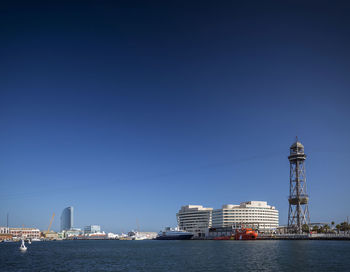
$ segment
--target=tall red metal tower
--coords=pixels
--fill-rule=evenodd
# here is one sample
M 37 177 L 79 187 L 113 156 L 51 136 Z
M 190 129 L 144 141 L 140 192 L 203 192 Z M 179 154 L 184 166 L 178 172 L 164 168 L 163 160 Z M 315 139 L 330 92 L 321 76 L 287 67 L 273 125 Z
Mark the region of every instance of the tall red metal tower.
M 288 158 L 290 162 L 290 186 L 289 201 L 288 224 L 288 231 L 295 233 L 303 233 L 303 225 L 309 225 L 310 221 L 309 216 L 309 211 L 308 206 L 309 198 L 307 194 L 306 185 L 305 167 L 304 164 L 306 157 L 304 151 L 304 147 L 296 137 L 296 141 L 290 148 L 290 154 Z

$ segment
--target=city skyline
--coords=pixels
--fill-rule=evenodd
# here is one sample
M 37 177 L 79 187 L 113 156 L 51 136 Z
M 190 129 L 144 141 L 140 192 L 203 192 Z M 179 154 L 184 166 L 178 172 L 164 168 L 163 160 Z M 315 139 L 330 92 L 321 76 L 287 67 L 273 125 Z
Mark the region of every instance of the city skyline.
M 55 7 L 48 3 L 26 3 L 21 9 L 8 2 L 0 12 L 0 20 L 4 28 L 0 40 L 1 71 L 0 84 L 0 184 L 4 189 L 0 194 L 0 226 L 5 226 L 8 212 L 11 227 L 32 226 L 47 230 L 53 212 L 59 216 L 65 207 L 74 206 L 74 227 L 81 227 L 97 223 L 105 231 L 120 232 L 138 228 L 147 231 L 158 231 L 164 227 L 176 225 L 176 213 L 182 205 L 202 205 L 217 208 L 224 204 L 231 204 L 254 200 L 265 201 L 279 209 L 280 225 L 287 225 L 289 184 L 289 149 L 297 136 L 304 146 L 307 157 L 305 164 L 311 222 L 342 222 L 350 215 L 349 182 L 348 166 L 350 162 L 350 103 L 349 52 L 350 44 L 348 7 L 345 3 L 336 5 L 297 3 L 262 2 L 242 3 L 229 2 L 215 3 L 130 3 L 77 4 L 73 3 Z M 51 229 L 60 230 L 60 221 L 57 215 Z

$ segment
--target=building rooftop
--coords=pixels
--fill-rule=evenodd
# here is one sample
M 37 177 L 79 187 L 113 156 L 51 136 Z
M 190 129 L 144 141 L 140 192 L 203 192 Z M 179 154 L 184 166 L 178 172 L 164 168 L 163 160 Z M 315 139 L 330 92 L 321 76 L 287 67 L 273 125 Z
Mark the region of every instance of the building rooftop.
M 213 210 L 213 208 L 206 208 L 201 205 L 184 205 L 186 206 L 182 206 L 180 211 L 185 211 L 196 210 L 200 211 Z
M 273 206 L 268 205 L 266 201 L 246 201 L 248 202 L 243 202 L 239 204 L 241 205 L 228 204 L 222 205 L 222 209 L 226 209 L 243 208 L 250 208 L 254 207 L 261 208 L 266 208 L 275 209 L 275 207 Z

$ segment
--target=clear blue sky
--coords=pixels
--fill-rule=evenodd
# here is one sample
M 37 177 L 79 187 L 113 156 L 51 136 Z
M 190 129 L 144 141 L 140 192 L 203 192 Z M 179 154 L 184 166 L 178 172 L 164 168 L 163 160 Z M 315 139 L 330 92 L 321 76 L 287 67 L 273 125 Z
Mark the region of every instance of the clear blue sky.
M 349 175 L 350 155 L 350 7 L 344 2 L 276 2 L 260 1 L 243 4 L 231 3 L 165 1 L 141 3 L 131 1 L 88 1 L 80 4 L 69 1 L 64 4 L 30 3 L 20 5 L 6 4 L 1 6 L 0 65 L 0 225 L 6 225 L 6 212 L 10 212 L 10 226 L 34 226 L 47 229 L 52 213 L 57 213 L 52 228 L 59 230 L 59 218 L 63 208 L 72 205 L 75 209 L 75 227 L 98 223 L 106 231 L 127 231 L 140 225 L 141 230 L 157 231 L 166 226 L 176 226 L 176 213 L 181 205 L 198 204 L 218 208 L 223 204 L 254 200 L 264 200 L 279 208 L 281 225 L 287 224 L 289 181 L 288 149 L 297 134 L 307 152 L 306 171 L 310 203 L 311 222 L 344 221 L 350 214 L 350 179 Z

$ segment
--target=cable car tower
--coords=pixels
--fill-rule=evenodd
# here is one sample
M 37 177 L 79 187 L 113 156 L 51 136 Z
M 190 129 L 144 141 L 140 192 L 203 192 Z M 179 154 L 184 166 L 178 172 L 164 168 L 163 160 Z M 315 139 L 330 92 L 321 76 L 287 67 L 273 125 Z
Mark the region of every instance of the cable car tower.
M 290 187 L 289 200 L 288 225 L 288 229 L 290 232 L 297 233 L 301 234 L 303 225 L 309 225 L 310 222 L 308 205 L 309 199 L 306 189 L 306 183 L 305 168 L 304 164 L 306 157 L 304 151 L 304 147 L 298 140 L 296 137 L 296 141 L 290 148 L 290 154 L 288 158 L 290 162 Z

